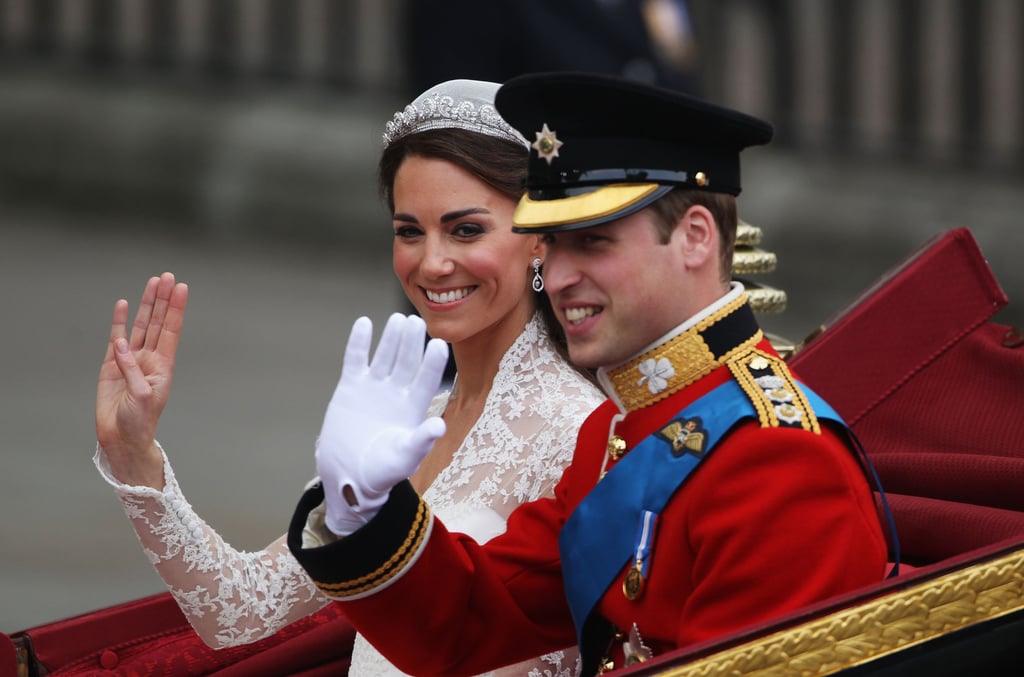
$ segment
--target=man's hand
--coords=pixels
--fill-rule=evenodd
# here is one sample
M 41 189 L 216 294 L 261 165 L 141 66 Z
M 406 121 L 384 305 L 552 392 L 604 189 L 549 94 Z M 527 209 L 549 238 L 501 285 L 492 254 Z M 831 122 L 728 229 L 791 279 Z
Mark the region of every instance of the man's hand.
M 447 345 L 439 339 L 431 339 L 424 350 L 425 324 L 420 317 L 395 314 L 389 318 L 371 362 L 372 322 L 366 317 L 359 318 L 353 325 L 346 349 L 341 377 L 327 409 L 316 450 L 316 465 L 324 486 L 327 508 L 326 524 L 331 531 L 342 536 L 352 533 L 375 516 L 387 499 L 392 487 L 413 474 L 436 440 L 445 433 L 445 423 L 438 417 L 424 418 L 429 403 L 438 390 L 447 360 Z

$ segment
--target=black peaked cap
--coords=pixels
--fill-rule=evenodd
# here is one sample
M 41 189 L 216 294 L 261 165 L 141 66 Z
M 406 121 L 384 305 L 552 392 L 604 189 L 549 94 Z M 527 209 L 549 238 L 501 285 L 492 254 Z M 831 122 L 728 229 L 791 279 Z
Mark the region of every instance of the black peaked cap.
M 746 147 L 769 143 L 774 128 L 763 120 L 683 93 L 622 78 L 591 73 L 555 72 L 521 75 L 505 82 L 496 94 L 495 105 L 501 116 L 532 143 L 525 196 L 517 211 L 516 230 L 532 232 L 582 228 L 625 216 L 651 203 L 675 185 L 736 195 L 740 193 L 739 153 Z

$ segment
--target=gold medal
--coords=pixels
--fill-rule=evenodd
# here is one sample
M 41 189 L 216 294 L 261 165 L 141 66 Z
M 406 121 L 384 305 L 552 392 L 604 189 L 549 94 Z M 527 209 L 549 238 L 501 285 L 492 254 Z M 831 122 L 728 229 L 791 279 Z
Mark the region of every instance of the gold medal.
M 625 597 L 629 600 L 634 600 L 638 598 L 642 592 L 644 582 L 644 578 L 641 571 L 642 563 L 638 560 L 634 567 L 630 568 L 625 577 L 623 584 L 623 592 Z

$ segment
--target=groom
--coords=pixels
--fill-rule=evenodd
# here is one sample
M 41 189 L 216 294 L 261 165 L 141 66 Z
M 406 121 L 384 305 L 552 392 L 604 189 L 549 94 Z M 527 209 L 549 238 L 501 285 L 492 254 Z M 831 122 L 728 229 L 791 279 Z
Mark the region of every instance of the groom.
M 591 415 L 579 432 L 574 459 L 551 498 L 525 504 L 512 513 L 505 533 L 483 546 L 445 529 L 405 479 L 444 429 L 441 419 L 422 419 L 443 365 L 443 347 L 433 344 L 422 350 L 422 325 L 414 318 L 392 318 L 371 361 L 369 325 L 354 326 L 335 399 L 329 407 L 316 456 L 323 483 L 305 492 L 291 524 L 288 545 L 322 591 L 341 602 L 348 618 L 390 661 L 411 674 L 472 675 L 579 642 L 584 676 L 603 672 L 725 634 L 882 579 L 886 563 L 886 545 L 869 485 L 845 426 L 829 406 L 793 376 L 757 326 L 742 285 L 729 281 L 740 185 L 739 152 L 769 141 L 773 130 L 766 122 L 680 94 L 606 76 L 554 73 L 522 76 L 505 83 L 495 100 L 502 117 L 533 141 L 526 192 L 514 216 L 517 232 L 544 234 L 544 284 L 565 331 L 572 361 L 596 370 L 609 399 Z M 311 510 L 326 502 L 327 528 L 308 521 Z

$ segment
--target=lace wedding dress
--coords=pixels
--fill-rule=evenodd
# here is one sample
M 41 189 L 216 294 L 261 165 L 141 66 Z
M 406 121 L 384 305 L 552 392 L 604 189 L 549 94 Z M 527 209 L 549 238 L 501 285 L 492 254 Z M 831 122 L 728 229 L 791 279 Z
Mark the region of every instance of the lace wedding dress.
M 584 419 L 605 397 L 557 355 L 538 315 L 534 317 L 503 357 L 481 415 L 448 465 L 423 495 L 449 530 L 465 532 L 481 543 L 503 532 L 508 515 L 520 503 L 549 495 L 571 457 L 577 432 Z M 269 636 L 284 626 L 325 606 L 330 600 L 318 591 L 288 549 L 283 535 L 260 552 L 238 552 L 196 514 L 183 495 L 165 454 L 163 491 L 120 483 L 114 477 L 101 447 L 93 458 L 100 473 L 115 489 L 147 555 L 194 628 L 207 644 L 219 648 L 244 644 Z M 573 647 L 502 669 L 492 674 L 560 677 L 576 674 L 577 651 Z M 402 675 L 362 637 L 357 635 L 350 676 Z M 448 391 L 434 398 L 429 414 L 439 415 L 447 404 Z

